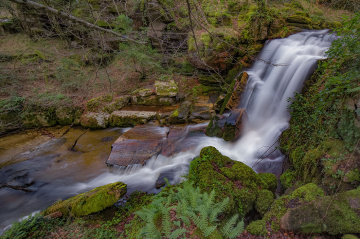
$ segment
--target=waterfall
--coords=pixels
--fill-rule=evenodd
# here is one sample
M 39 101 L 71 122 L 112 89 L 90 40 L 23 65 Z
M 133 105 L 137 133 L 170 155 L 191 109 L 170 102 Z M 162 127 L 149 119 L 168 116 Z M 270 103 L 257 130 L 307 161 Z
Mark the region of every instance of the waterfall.
M 129 191 L 140 190 L 154 192 L 155 181 L 162 172 L 173 172 L 169 182 L 174 183 L 178 182 L 187 171 L 191 160 L 198 155 L 203 147 L 214 146 L 223 154 L 234 160 L 241 161 L 257 170 L 271 172 L 279 174 L 284 157 L 280 151 L 276 149 L 277 142 L 281 134 L 289 125 L 290 114 L 287 109 L 290 103 L 288 99 L 294 96 L 294 92 L 300 92 L 304 82 L 313 72 L 318 60 L 326 58 L 325 54 L 335 37 L 329 34 L 327 30 L 319 31 L 306 31 L 292 35 L 288 38 L 271 40 L 267 41 L 258 59 L 250 69 L 245 70 L 249 73 L 248 83 L 239 106 L 247 111 L 249 119 L 245 124 L 243 134 L 237 142 L 226 142 L 222 139 L 212 137 L 200 136 L 194 139 L 197 146 L 191 150 L 179 153 L 170 158 L 160 155 L 149 160 L 144 167 L 120 173 L 106 173 L 85 184 L 77 185 L 80 191 L 112 182 L 121 181 L 127 184 Z

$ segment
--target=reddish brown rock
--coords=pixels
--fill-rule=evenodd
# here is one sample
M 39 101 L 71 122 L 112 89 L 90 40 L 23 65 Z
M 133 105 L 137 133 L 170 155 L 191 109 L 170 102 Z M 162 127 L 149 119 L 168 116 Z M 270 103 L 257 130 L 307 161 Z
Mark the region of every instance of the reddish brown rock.
M 162 144 L 165 140 L 169 130 L 168 128 L 149 125 L 135 127 L 125 133 L 116 140 L 112 146 L 112 150 L 110 155 L 106 163 L 109 165 L 115 165 L 124 167 L 136 165 L 144 165 L 148 159 L 155 155 L 159 154 L 162 148 Z

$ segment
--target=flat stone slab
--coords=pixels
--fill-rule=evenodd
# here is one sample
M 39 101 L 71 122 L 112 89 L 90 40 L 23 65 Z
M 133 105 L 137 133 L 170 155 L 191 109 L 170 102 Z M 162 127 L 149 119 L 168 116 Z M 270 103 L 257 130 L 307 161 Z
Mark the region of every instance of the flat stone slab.
M 112 150 L 110 155 L 106 163 L 109 165 L 116 165 L 122 167 L 137 165 L 144 165 L 148 159 L 155 155 L 159 154 L 162 148 L 162 145 L 166 138 L 170 128 L 165 127 L 161 127 L 149 125 L 135 127 L 125 133 L 116 140 L 112 146 Z
M 144 124 L 151 120 L 155 118 L 157 114 L 157 112 L 147 111 L 115 111 L 110 115 L 109 120 L 109 122 L 110 126 L 115 127 L 128 127 L 135 126 L 140 124 Z

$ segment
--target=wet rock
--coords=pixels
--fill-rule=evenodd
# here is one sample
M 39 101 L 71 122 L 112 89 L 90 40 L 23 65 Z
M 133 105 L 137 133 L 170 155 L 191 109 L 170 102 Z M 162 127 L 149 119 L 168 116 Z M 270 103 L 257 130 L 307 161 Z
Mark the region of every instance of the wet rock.
M 226 104 L 225 108 L 228 109 L 232 110 L 237 108 L 241 99 L 242 94 L 244 91 L 246 87 L 248 79 L 248 75 L 247 72 L 244 72 L 240 74 L 240 75 L 236 80 L 233 90 L 227 102 L 225 102 Z
M 175 80 L 171 80 L 167 82 L 161 81 L 155 81 L 155 89 L 156 95 L 161 96 L 172 97 L 176 97 L 179 91 L 177 84 L 173 81 Z
M 191 140 L 197 138 L 195 137 L 203 136 L 204 134 L 205 126 L 197 125 L 198 126 L 178 127 L 171 127 L 169 130 L 166 141 L 163 143 L 162 148 L 161 154 L 165 156 L 169 157 L 177 153 L 192 149 L 197 146 L 197 140 Z
M 127 190 L 127 185 L 121 182 L 118 182 L 98 187 L 88 192 L 83 193 L 63 201 L 58 202 L 47 208 L 43 213 L 45 215 L 54 215 L 54 213 L 60 214 L 59 212 L 64 216 L 68 216 L 71 214 L 75 216 L 83 216 L 87 215 L 101 211 L 106 208 L 113 205 L 115 203 L 126 194 Z
M 157 114 L 156 112 L 146 111 L 115 111 L 110 115 L 109 122 L 111 127 L 128 127 L 135 126 L 140 124 L 144 124 L 155 118 Z
M 81 126 L 87 128 L 93 129 L 97 129 L 106 128 L 108 125 L 109 118 L 109 114 L 103 113 L 99 113 L 89 112 L 84 114 L 83 114 L 80 119 Z
M 233 141 L 239 138 L 242 132 L 244 122 L 249 119 L 248 118 L 247 114 L 244 109 L 236 109 L 227 117 L 220 115 L 218 115 L 212 118 L 207 128 L 206 129 L 206 135 L 212 137 L 217 137 L 222 138 L 227 141 Z
M 136 165 L 144 165 L 148 159 L 160 153 L 162 144 L 167 136 L 169 129 L 165 127 L 160 127 L 148 125 L 134 127 L 134 128 L 125 133 L 116 140 L 112 146 L 112 150 L 110 155 L 106 162 L 109 165 L 115 165 L 123 167 L 131 166 Z

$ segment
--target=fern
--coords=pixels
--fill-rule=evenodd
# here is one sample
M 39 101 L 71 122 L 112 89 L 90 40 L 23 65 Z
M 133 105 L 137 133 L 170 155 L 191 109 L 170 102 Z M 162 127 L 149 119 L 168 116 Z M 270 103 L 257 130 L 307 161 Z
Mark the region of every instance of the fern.
M 142 238 L 159 238 L 163 237 L 170 238 L 177 238 L 181 237 L 186 238 L 186 232 L 191 225 L 195 225 L 198 231 L 202 233 L 204 237 L 208 237 L 216 231 L 219 227 L 218 216 L 223 213 L 229 202 L 229 198 L 225 198 L 222 202 L 215 203 L 215 190 L 210 193 L 201 193 L 200 188 L 194 188 L 191 182 L 187 181 L 175 189 L 171 189 L 166 192 L 158 194 L 156 198 L 148 207 L 136 213 L 146 224 L 141 230 L 139 237 Z M 217 230 L 227 238 L 234 238 L 242 232 L 244 227 L 243 221 L 237 223 L 239 215 L 235 215 L 226 223 L 222 230 Z M 173 208 L 176 212 L 177 221 L 171 222 L 170 212 Z

